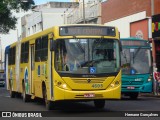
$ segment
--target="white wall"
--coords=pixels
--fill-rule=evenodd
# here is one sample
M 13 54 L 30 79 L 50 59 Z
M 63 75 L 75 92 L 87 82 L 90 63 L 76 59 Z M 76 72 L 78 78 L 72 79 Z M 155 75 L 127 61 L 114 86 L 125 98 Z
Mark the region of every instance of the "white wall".
M 39 29 L 38 24 L 42 21 L 43 18 L 43 31 L 44 30 L 51 27 L 59 25 L 64 25 L 62 24 L 67 23 L 67 16 L 70 12 L 73 9 L 71 8 L 69 9 L 68 7 L 68 11 L 64 14 L 64 11 L 66 11 L 66 8 L 45 8 L 38 11 L 42 11 L 42 19 L 41 18 L 41 12 L 32 12 L 34 13 L 30 15 L 27 19 L 27 25 L 26 32 L 27 36 L 29 36 L 38 32 L 42 30 L 42 29 Z M 33 26 L 36 25 L 36 31 L 33 31 L 32 26 Z M 30 32 L 28 32 L 28 28 L 30 28 Z
M 145 11 L 135 14 L 125 17 L 119 19 L 109 22 L 105 23 L 105 25 L 114 26 L 118 27 L 118 29 L 120 33 L 120 37 L 123 38 L 130 37 L 130 23 L 133 22 L 145 19 L 146 17 L 146 11 Z
M 43 23 L 44 29 L 50 28 L 50 27 L 64 24 L 65 22 L 66 24 L 66 18 L 67 14 L 71 11 L 69 9 L 64 15 L 64 11 L 66 11 L 66 8 L 55 8 L 50 11 L 46 11 L 43 15 Z

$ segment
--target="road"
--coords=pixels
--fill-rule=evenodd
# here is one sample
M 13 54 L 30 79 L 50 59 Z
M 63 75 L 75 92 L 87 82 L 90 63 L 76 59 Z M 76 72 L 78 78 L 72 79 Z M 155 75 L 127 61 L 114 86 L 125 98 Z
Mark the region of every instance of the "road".
M 44 104 L 42 100 L 34 100 L 30 102 L 26 103 L 23 102 L 21 98 L 10 98 L 8 91 L 4 88 L 0 88 L 0 111 L 21 111 L 19 112 L 28 111 L 34 112 L 39 111 L 46 111 L 53 115 L 50 116 L 71 116 L 69 117 L 76 116 L 84 117 L 88 116 L 90 117 L 94 116 L 96 117 L 103 116 L 105 117 L 110 114 L 107 113 L 118 113 L 117 115 L 126 113 L 131 112 L 144 112 L 149 111 L 154 113 L 154 112 L 158 111 L 160 117 L 160 98 L 156 97 L 139 97 L 139 99 L 137 100 L 130 100 L 129 98 L 125 98 L 121 100 L 106 100 L 106 104 L 104 109 L 98 110 L 95 108 L 93 102 L 79 103 L 66 103 L 51 111 L 47 111 Z M 111 118 L 113 115 L 114 114 L 111 114 Z M 122 111 L 123 111 L 123 113 L 119 112 Z

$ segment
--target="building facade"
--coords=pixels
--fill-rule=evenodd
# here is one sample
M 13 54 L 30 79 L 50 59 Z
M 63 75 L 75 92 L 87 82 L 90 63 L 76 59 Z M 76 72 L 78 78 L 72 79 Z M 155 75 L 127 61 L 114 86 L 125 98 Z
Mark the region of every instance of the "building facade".
M 128 3 L 128 0 L 109 0 L 107 1 L 102 3 L 102 22 L 103 24 L 117 26 L 120 32 L 122 38 L 127 37 L 138 37 L 143 39 L 147 39 L 152 38 L 151 23 L 151 16 L 160 13 L 160 0 L 130 0 Z
M 67 23 L 69 24 L 73 24 L 88 23 L 94 23 L 98 24 L 96 23 L 100 24 L 101 22 L 101 0 L 80 0 L 79 2 L 79 6 L 78 6 L 69 13 L 67 17 Z
M 21 34 L 22 38 L 26 37 L 41 31 L 54 26 L 59 25 L 66 24 L 67 22 L 66 18 L 67 14 L 69 14 L 71 10 L 72 10 L 76 7 L 77 7 L 79 3 L 77 2 L 50 2 L 48 3 L 36 6 L 32 9 L 33 13 L 26 15 L 21 18 L 21 24 L 22 32 Z

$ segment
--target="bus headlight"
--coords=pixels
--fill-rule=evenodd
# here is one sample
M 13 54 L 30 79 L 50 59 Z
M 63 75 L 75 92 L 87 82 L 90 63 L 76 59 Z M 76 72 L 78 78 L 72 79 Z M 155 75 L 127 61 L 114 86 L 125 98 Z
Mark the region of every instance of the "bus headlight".
M 151 76 L 148 78 L 148 82 L 152 81 L 152 77 Z
M 148 78 L 148 82 L 149 82 L 153 79 L 150 78 Z
M 116 85 L 112 84 L 109 86 L 113 87 Z
M 67 87 L 66 83 L 65 85 L 64 83 L 62 86 L 63 89 L 66 89 Z

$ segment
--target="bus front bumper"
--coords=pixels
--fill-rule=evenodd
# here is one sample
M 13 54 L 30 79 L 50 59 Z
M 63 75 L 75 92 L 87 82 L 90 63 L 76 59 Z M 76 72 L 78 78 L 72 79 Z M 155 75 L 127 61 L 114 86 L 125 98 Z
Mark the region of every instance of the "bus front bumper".
M 142 85 L 122 85 L 122 93 L 129 92 L 137 92 L 148 93 L 152 92 L 152 86 L 151 82 L 147 82 L 149 83 L 146 83 Z
M 118 85 L 118 86 L 104 90 L 87 91 L 81 91 L 79 90 L 75 91 L 77 90 L 71 91 L 69 90 L 65 90 L 56 86 L 55 85 L 54 94 L 55 92 L 54 97 L 52 100 L 52 101 L 55 100 L 53 101 L 66 100 L 87 100 L 102 99 L 120 99 L 121 97 L 121 85 Z

